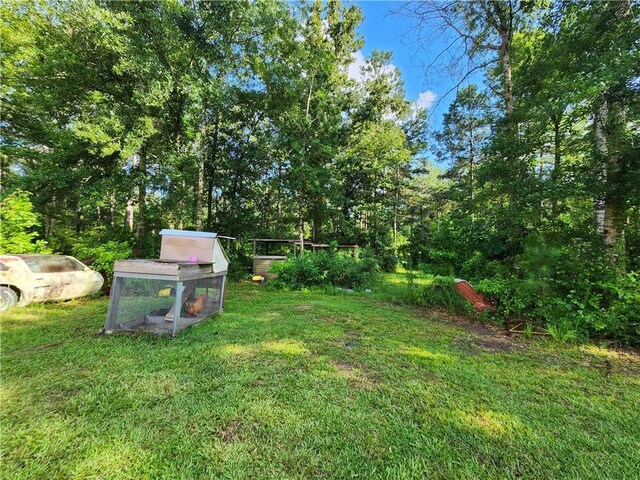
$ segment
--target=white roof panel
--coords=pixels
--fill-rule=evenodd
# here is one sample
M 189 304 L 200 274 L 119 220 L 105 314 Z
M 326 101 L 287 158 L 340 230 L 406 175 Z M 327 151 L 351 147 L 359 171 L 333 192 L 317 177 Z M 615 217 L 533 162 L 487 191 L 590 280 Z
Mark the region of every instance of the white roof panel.
M 217 237 L 217 233 L 196 231 L 179 230 L 169 229 L 164 229 L 160 231 L 160 235 L 168 235 L 179 236 L 196 237 L 213 238 Z

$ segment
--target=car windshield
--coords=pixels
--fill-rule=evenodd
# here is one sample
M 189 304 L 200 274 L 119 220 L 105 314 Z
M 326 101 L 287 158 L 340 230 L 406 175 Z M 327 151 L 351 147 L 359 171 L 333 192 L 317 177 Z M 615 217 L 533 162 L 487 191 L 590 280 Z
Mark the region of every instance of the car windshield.
M 25 256 L 21 257 L 30 270 L 35 273 L 55 273 L 79 271 L 83 271 L 86 267 L 76 260 L 72 258 L 61 256 Z

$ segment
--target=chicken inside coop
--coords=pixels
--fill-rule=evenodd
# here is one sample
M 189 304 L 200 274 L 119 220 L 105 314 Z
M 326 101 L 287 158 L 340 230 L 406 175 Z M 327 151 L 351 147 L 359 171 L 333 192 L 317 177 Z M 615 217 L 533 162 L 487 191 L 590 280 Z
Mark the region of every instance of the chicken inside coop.
M 142 330 L 157 333 L 168 333 L 172 335 L 223 310 L 224 297 L 228 259 L 216 235 L 205 232 L 189 232 L 170 230 L 163 230 L 161 258 L 156 260 L 129 260 L 117 261 L 115 265 L 110 306 L 104 331 L 108 333 L 117 330 Z M 198 261 L 193 261 L 195 251 Z

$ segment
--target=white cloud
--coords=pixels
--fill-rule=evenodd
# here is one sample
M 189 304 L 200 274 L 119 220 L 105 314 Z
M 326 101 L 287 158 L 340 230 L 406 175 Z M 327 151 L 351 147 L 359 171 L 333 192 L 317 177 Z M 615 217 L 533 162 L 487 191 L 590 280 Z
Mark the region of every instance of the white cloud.
M 420 93 L 417 99 L 414 103 L 415 107 L 423 109 L 429 109 L 435 101 L 437 94 L 429 90 Z
M 348 69 L 348 76 L 352 79 L 359 83 L 363 83 L 364 79 L 364 75 L 362 74 L 361 69 L 365 64 L 365 60 L 364 56 L 360 50 L 359 50 L 352 55 L 353 60 Z
M 352 62 L 348 67 L 348 76 L 359 84 L 363 84 L 365 81 L 367 76 L 362 71 L 362 67 L 366 66 L 366 60 L 361 50 L 359 50 L 352 54 Z M 429 109 L 435 101 L 438 95 L 433 91 L 427 90 L 419 94 L 417 99 L 413 103 L 413 109 Z M 391 73 L 393 72 L 398 68 L 394 65 L 390 64 L 384 68 L 384 73 Z
M 361 50 L 359 50 L 352 54 L 352 63 L 348 67 L 348 74 L 349 78 L 353 79 L 358 83 L 363 84 L 366 79 L 366 75 L 362 71 L 362 67 L 366 66 L 366 60 Z M 383 68 L 383 73 L 388 74 L 393 73 L 397 68 L 394 64 L 389 64 Z

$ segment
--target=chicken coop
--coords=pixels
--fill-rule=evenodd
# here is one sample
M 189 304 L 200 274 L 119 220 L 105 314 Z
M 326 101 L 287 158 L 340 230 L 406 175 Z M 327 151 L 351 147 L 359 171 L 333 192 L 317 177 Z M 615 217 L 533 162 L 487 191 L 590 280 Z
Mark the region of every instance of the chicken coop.
M 229 261 L 216 233 L 164 229 L 159 233 L 162 237 L 160 259 L 124 260 L 115 262 L 109 309 L 104 329 L 107 334 L 116 331 L 146 331 L 154 333 L 175 335 L 182 330 L 210 316 L 223 310 L 226 286 L 226 277 Z

